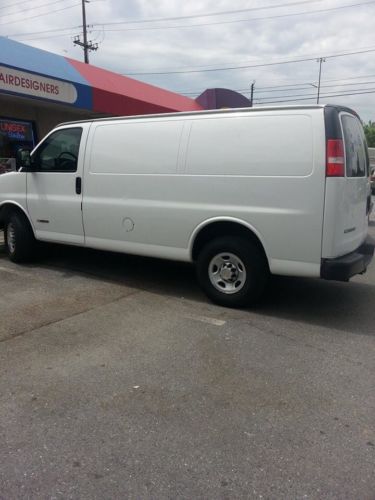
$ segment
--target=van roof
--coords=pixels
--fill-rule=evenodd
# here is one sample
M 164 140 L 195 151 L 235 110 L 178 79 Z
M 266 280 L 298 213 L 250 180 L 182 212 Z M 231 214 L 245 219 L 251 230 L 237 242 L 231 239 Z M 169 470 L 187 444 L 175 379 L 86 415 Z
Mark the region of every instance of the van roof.
M 157 118 L 183 116 L 196 116 L 222 114 L 228 114 L 235 113 L 268 111 L 291 110 L 318 109 L 322 109 L 326 107 L 331 107 L 335 108 L 339 111 L 346 111 L 358 116 L 356 112 L 353 110 L 344 106 L 327 104 L 316 104 L 312 105 L 295 105 L 273 106 L 265 106 L 242 108 L 234 108 L 209 110 L 193 111 L 155 114 L 124 116 L 117 116 L 64 122 L 56 126 L 63 126 L 72 124 L 108 121 L 127 120 L 143 118 Z

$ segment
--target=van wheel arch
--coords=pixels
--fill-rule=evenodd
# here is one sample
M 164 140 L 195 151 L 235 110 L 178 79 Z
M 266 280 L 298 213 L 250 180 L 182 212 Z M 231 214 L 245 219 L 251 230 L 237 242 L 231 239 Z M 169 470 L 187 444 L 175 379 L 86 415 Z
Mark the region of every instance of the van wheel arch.
M 0 230 L 5 230 L 6 223 L 13 214 L 17 214 L 25 219 L 25 220 L 29 225 L 34 235 L 34 230 L 29 218 L 23 209 L 19 206 L 13 203 L 4 203 L 0 208 Z
M 192 247 L 192 259 L 195 263 L 204 246 L 214 239 L 229 236 L 242 238 L 250 242 L 254 245 L 259 248 L 265 259 L 268 267 L 268 259 L 263 244 L 255 233 L 245 225 L 238 222 L 230 221 L 215 221 L 204 226 L 195 237 Z

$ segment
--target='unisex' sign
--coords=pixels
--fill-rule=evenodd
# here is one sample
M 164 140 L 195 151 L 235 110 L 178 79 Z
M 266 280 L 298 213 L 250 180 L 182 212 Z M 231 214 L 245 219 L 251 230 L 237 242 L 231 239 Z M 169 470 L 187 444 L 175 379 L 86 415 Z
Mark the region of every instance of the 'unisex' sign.
M 73 84 L 59 80 L 43 77 L 42 76 L 5 67 L 0 65 L 0 91 L 6 91 L 51 100 L 72 104 L 77 100 L 77 91 Z

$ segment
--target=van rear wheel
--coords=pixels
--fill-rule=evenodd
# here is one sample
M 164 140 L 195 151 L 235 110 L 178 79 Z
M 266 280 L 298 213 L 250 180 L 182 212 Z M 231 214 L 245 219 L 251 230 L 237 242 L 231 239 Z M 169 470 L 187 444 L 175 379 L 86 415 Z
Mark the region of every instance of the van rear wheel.
M 261 296 L 264 291 L 269 273 L 266 259 L 259 247 L 251 241 L 244 238 L 227 236 L 218 238 L 204 246 L 197 259 L 197 272 L 199 283 L 210 299 L 217 304 L 228 307 L 242 307 L 255 302 Z
M 32 259 L 35 253 L 36 247 L 36 242 L 31 226 L 25 217 L 17 213 L 12 213 L 9 217 L 6 223 L 4 234 L 5 238 L 5 245 L 7 254 L 11 261 L 18 263 L 26 262 Z

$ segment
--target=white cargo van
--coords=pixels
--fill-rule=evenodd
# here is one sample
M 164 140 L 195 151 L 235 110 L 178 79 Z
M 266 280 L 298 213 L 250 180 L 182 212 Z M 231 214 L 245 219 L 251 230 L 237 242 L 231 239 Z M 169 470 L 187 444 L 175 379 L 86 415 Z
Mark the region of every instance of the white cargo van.
M 66 123 L 53 129 L 32 152 L 21 151 L 18 171 L 0 176 L 0 222 L 5 231 L 6 250 L 14 262 L 26 261 L 35 251 L 38 240 L 196 263 L 199 283 L 213 301 L 226 306 L 241 306 L 254 300 L 263 292 L 269 273 L 348 281 L 351 276 L 365 271 L 373 255 L 374 245 L 367 237 L 370 197 L 368 152 L 360 120 L 354 111 L 343 107 L 314 105 L 228 110 L 103 119 Z

